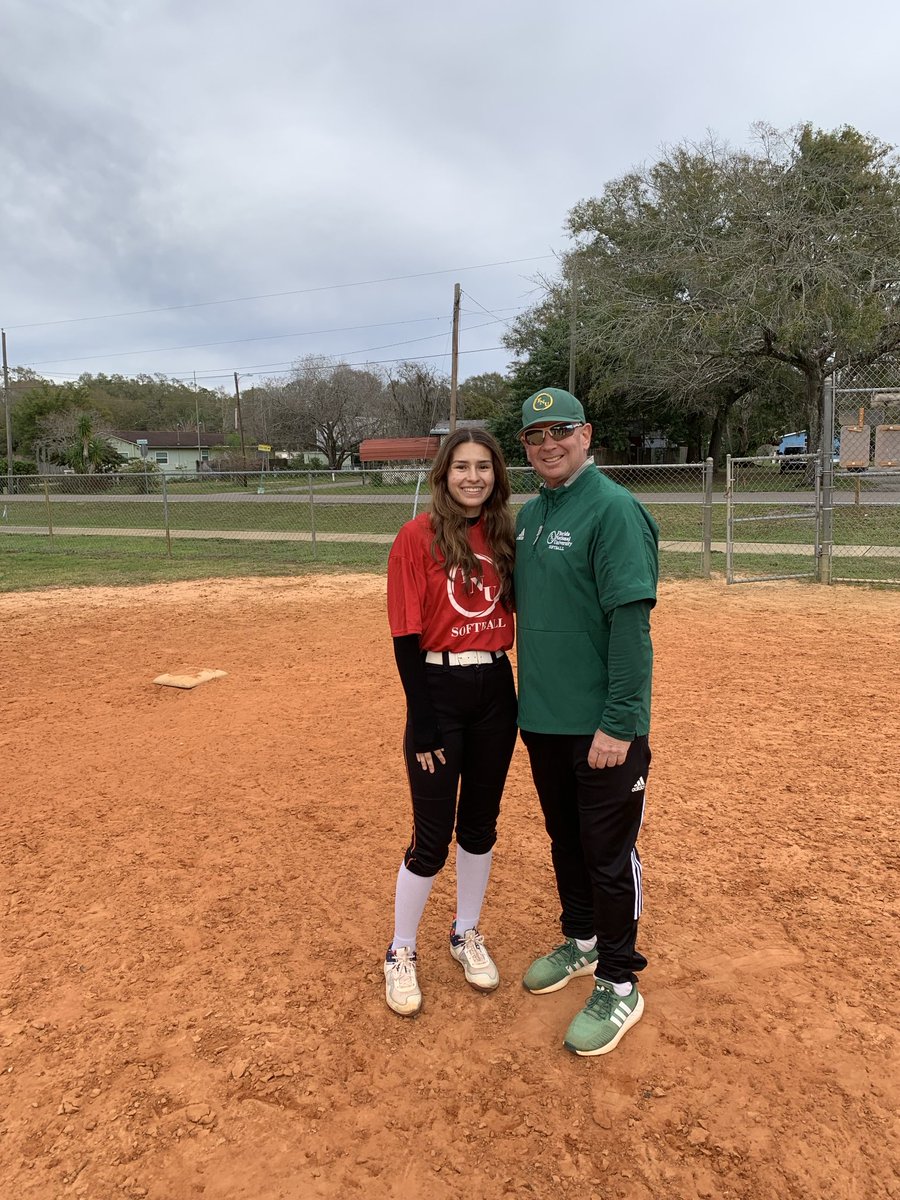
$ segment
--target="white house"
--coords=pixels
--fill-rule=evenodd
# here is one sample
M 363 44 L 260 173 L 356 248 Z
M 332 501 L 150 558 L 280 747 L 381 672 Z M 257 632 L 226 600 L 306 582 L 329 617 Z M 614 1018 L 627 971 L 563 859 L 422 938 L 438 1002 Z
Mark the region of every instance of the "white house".
M 205 470 L 213 448 L 224 444 L 223 433 L 187 429 L 172 431 L 144 431 L 118 430 L 106 435 L 109 442 L 126 460 L 145 459 L 154 463 L 164 473 L 197 472 Z

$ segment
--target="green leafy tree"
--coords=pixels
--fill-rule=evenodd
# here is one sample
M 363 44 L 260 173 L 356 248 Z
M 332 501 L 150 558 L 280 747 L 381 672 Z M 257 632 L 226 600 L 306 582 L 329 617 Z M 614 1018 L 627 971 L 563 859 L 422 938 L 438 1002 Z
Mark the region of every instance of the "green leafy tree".
M 87 408 L 89 403 L 87 393 L 81 384 L 75 383 L 60 385 L 44 379 L 37 383 L 30 384 L 14 404 L 11 411 L 11 419 L 14 445 L 26 453 L 35 453 L 43 438 L 43 423 L 50 417 Z
M 569 230 L 576 243 L 563 264 L 565 285 L 577 278 L 580 294 L 578 340 L 583 352 L 603 358 L 614 368 L 605 386 L 667 394 L 675 404 L 706 415 L 713 434 L 745 398 L 790 392 L 778 372 L 793 374 L 802 387 L 802 406 L 814 445 L 820 430 L 824 381 L 836 366 L 874 363 L 900 347 L 900 192 L 897 159 L 889 147 L 848 127 L 825 133 L 808 125 L 783 133 L 760 125 L 754 150 L 735 152 L 715 142 L 674 147 L 659 162 L 610 183 L 599 198 L 581 202 L 570 213 Z
M 489 420 L 500 415 L 508 404 L 511 388 L 510 381 L 498 372 L 489 372 L 469 377 L 459 385 L 458 394 L 460 411 L 463 418 L 473 420 Z

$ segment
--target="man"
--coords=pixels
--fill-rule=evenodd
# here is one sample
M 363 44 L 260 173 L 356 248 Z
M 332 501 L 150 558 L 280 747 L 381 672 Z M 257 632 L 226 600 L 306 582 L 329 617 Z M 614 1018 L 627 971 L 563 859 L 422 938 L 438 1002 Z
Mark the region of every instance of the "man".
M 522 982 L 534 995 L 555 991 L 577 976 L 594 974 L 594 986 L 586 1007 L 570 1022 L 564 1046 L 580 1056 L 611 1052 L 644 1011 L 635 973 L 647 964 L 635 946 L 642 900 L 640 859 L 636 848 L 651 757 L 648 741 L 652 666 L 650 611 L 655 602 L 658 571 L 658 527 L 648 512 L 626 491 L 599 472 L 589 455 L 591 427 L 578 400 L 567 391 L 547 387 L 523 403 L 521 437 L 529 463 L 544 483 L 539 495 L 522 507 L 517 522 L 515 581 L 518 634 L 519 723 L 551 843 L 551 853 L 562 910 L 563 944 L 531 965 Z

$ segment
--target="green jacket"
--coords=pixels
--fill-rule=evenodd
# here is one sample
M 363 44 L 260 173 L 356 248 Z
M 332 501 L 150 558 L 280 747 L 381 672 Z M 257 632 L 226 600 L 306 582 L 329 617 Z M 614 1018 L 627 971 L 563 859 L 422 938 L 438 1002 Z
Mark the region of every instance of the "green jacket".
M 652 516 L 627 490 L 610 481 L 588 461 L 567 483 L 555 489 L 543 488 L 538 496 L 523 506 L 517 520 L 515 579 L 520 727 L 528 731 L 561 734 L 592 734 L 598 729 L 627 741 L 649 732 L 652 659 L 648 614 L 655 603 L 658 574 L 658 528 Z

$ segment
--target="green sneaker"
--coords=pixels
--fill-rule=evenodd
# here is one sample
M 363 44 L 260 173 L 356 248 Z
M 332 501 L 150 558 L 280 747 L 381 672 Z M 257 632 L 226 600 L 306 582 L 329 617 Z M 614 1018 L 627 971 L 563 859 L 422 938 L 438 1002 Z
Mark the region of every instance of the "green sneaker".
M 617 995 L 611 983 L 601 979 L 597 979 L 594 989 L 584 1009 L 571 1022 L 564 1040 L 564 1047 L 581 1056 L 603 1055 L 614 1049 L 626 1031 L 640 1020 L 644 1009 L 644 1001 L 635 984 L 629 995 L 622 997 Z
M 563 988 L 573 977 L 593 974 L 595 964 L 597 960 L 597 950 L 581 951 L 578 947 L 574 938 L 567 937 L 564 943 L 545 956 L 539 958 L 533 962 L 523 978 L 523 986 L 534 994 L 548 993 Z

